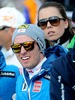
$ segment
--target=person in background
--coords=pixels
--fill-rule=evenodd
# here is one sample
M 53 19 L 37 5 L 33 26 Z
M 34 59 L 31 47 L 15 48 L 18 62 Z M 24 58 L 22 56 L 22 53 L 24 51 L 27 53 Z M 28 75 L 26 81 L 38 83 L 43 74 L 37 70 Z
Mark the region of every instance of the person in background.
M 24 5 L 24 0 L 19 0 L 17 1 L 17 0 L 0 0 L 0 8 L 3 8 L 3 7 L 14 7 L 18 10 L 24 15 L 25 18 L 25 23 L 32 23 L 30 22 L 30 14 L 29 14 L 29 9 Z M 32 11 L 34 11 L 34 9 Z M 30 3 L 32 5 L 32 4 Z M 25 0 L 26 1 L 26 0 Z M 28 1 L 28 0 L 27 1 Z M 29 4 L 28 4 L 29 5 Z M 33 16 L 34 16 L 34 15 Z
M 26 19 L 29 19 L 25 22 L 27 23 L 30 24 L 28 23 L 35 24 L 36 24 L 37 20 L 37 13 L 39 8 L 43 2 L 46 2 L 46 0 L 23 0 L 23 12 Z
M 22 13 L 23 13 L 23 0 L 0 0 L 0 8 L 7 7 L 14 7 Z
M 44 31 L 45 34 L 46 46 L 45 54 L 47 58 L 48 56 L 53 54 L 58 57 L 62 56 L 66 51 L 68 51 L 65 47 L 69 41 L 71 37 L 72 34 L 70 32 L 66 32 L 67 30 L 69 31 L 69 20 L 66 14 L 65 8 L 60 3 L 54 2 L 47 2 L 43 3 L 40 7 L 38 11 L 38 21 L 37 25 Z
M 6 62 L 5 58 L 2 52 L 0 50 L 0 100 L 12 100 L 12 97 L 15 92 L 16 81 L 19 75 L 20 75 L 19 70 L 15 65 L 7 65 Z
M 26 17 L 26 10 L 28 13 L 29 17 L 29 21 L 31 24 L 35 24 L 36 20 L 37 10 L 37 5 L 36 0 L 24 0 L 23 5 L 24 3 L 25 8 L 24 9 L 25 14 L 24 14 Z
M 71 24 L 72 24 L 71 28 L 71 32 L 72 31 L 74 35 L 70 42 L 67 46 L 68 50 L 69 48 L 73 48 L 75 43 L 75 8 L 74 8 L 71 21 L 72 21 Z
M 66 47 L 72 37 L 72 35 L 69 30 L 70 26 L 70 21 L 67 16 L 66 14 L 66 10 L 65 10 L 64 6 L 59 3 L 55 2 L 46 2 L 44 3 L 40 6 L 40 7 L 38 11 L 38 21 L 37 25 L 42 29 L 43 29 L 43 30 L 45 34 L 45 38 L 47 41 L 47 45 L 49 46 L 53 46 L 57 44 L 61 45 L 65 47 Z
M 25 23 L 25 19 L 23 15 L 21 15 L 23 14 L 19 12 L 16 8 L 12 7 L 4 7 L 0 9 L 0 46 L 2 46 L 1 52 L 2 51 L 5 57 L 7 65 L 8 64 L 12 64 L 18 66 L 21 70 L 22 66 L 17 59 L 14 53 L 12 52 L 11 45 L 12 41 L 11 43 L 13 33 L 15 29 L 16 28 L 20 25 L 24 24 Z
M 53 63 L 52 67 L 51 68 L 51 78 L 50 82 L 51 80 L 50 88 L 50 92 L 51 100 L 75 100 L 75 45 L 73 49 L 72 47 L 67 54 L 59 58 L 54 62 Z
M 50 100 L 50 67 L 51 69 L 50 57 L 48 58 L 47 59 L 44 55 L 44 51 L 46 47 L 44 36 L 44 33 L 41 28 L 40 29 L 37 25 L 31 24 L 24 24 L 20 26 L 15 30 L 14 34 L 13 32 L 12 40 L 12 44 L 11 46 L 13 51 L 16 55 L 21 64 L 22 64 L 23 68 L 23 74 L 21 74 L 18 78 L 16 85 L 16 100 L 42 100 L 40 99 L 46 100 Z

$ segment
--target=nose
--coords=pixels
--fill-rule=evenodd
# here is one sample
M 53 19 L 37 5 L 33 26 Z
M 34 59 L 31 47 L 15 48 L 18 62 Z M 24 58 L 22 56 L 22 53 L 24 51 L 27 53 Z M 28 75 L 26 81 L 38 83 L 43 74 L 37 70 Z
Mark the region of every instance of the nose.
M 53 27 L 52 26 L 48 20 L 47 24 L 47 28 Z
M 23 46 L 21 48 L 21 52 L 19 53 L 23 54 L 27 52 Z

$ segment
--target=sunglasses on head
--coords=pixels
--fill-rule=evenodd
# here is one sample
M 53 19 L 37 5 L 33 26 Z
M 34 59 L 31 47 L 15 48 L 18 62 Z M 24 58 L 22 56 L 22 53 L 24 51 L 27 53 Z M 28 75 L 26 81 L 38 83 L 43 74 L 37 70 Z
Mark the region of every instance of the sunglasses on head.
M 39 20 L 37 24 L 41 29 L 45 29 L 47 26 L 47 22 L 48 22 L 53 26 L 58 26 L 60 24 L 60 20 L 64 20 L 65 22 L 65 18 L 60 18 L 56 16 L 54 16 L 44 19 Z
M 21 49 L 22 45 L 26 51 L 30 51 L 34 49 L 34 43 L 36 42 L 32 41 L 30 41 L 28 42 L 20 43 L 11 45 L 11 47 L 14 53 L 20 53 Z
M 0 31 L 3 30 L 7 29 L 5 28 L 11 28 L 7 26 L 0 26 Z

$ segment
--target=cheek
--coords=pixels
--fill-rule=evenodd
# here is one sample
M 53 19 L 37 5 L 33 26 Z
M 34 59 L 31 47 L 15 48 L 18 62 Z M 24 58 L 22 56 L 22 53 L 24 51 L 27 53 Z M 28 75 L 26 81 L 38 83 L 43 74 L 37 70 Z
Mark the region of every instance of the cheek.
M 57 35 L 62 36 L 64 34 L 65 30 L 65 29 L 64 25 L 60 25 L 60 26 L 56 28 L 56 31 Z
M 6 37 L 1 35 L 0 35 L 0 45 L 2 45 L 6 44 Z
M 36 54 L 32 57 L 32 61 L 35 66 L 39 64 L 40 62 L 40 57 L 38 53 L 36 56 Z
M 39 58 L 40 54 L 40 49 L 36 47 L 34 51 L 34 52 L 31 53 L 32 57 L 34 57 L 32 58 L 36 60 L 35 61 Z M 37 49 L 36 50 L 36 48 L 37 48 Z
M 63 28 L 60 27 L 57 31 L 58 35 L 62 36 L 64 33 L 65 29 L 62 27 Z
M 17 59 L 20 61 L 20 54 L 16 54 Z

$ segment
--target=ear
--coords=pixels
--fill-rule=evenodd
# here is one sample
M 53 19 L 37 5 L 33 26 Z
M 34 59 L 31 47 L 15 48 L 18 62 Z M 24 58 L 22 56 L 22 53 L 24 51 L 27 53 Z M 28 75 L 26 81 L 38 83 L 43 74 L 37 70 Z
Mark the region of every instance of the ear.
M 67 18 L 64 22 L 65 24 L 65 29 L 68 28 L 69 24 L 69 22 Z
M 11 26 L 10 31 L 11 36 L 14 32 L 15 28 L 12 28 Z

